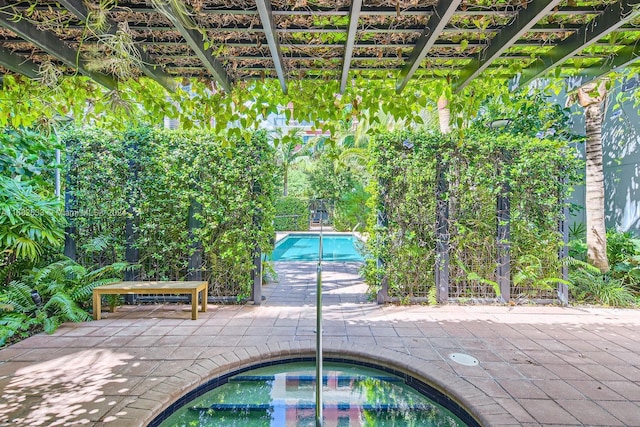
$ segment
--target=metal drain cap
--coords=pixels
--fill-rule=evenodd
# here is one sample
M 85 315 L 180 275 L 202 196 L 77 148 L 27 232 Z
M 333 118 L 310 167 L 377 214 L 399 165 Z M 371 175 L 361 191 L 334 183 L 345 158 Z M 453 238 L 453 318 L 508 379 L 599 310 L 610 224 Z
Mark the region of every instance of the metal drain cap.
M 453 361 L 459 364 L 466 366 L 475 366 L 479 365 L 479 360 L 474 357 L 470 355 L 461 353 L 453 353 L 449 355 L 449 358 Z

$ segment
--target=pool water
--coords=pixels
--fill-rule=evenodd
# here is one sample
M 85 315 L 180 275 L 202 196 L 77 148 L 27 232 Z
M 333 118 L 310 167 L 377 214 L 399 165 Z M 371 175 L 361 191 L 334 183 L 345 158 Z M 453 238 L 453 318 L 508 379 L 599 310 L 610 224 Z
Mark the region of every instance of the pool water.
M 265 427 L 270 426 L 315 427 L 315 367 L 313 362 L 297 362 L 270 366 L 246 372 L 230 377 L 227 383 L 191 401 L 160 424 L 163 427 L 212 426 Z M 451 412 L 405 384 L 401 377 L 367 367 L 334 362 L 325 362 L 323 378 L 323 419 L 325 427 L 445 426 L 452 427 L 466 425 Z
M 318 261 L 319 239 L 319 235 L 308 234 L 291 234 L 276 244 L 276 246 L 270 258 L 273 261 Z M 353 236 L 349 235 L 323 235 L 323 261 L 363 262 L 364 258 L 357 248 L 359 240 Z

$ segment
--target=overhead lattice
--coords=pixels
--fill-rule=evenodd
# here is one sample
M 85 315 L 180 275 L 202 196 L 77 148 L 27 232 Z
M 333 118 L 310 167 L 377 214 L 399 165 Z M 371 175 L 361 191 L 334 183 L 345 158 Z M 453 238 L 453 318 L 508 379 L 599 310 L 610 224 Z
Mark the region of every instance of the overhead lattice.
M 108 88 L 116 87 L 118 79 L 147 75 L 172 91 L 177 77 L 195 77 L 212 80 L 228 91 L 235 82 L 250 79 L 277 78 L 285 92 L 288 80 L 305 78 L 340 81 L 342 91 L 353 76 L 361 76 L 367 79 L 393 79 L 399 92 L 411 79 L 442 77 L 451 82 L 458 91 L 475 78 L 513 78 L 522 84 L 553 71 L 566 75 L 579 75 L 584 82 L 633 63 L 639 56 L 640 23 L 639 0 L 603 1 L 555 0 L 440 0 L 139 0 L 68 0 L 16 1 L 0 0 L 0 74 L 13 72 L 37 79 L 53 67 L 71 73 L 80 72 Z

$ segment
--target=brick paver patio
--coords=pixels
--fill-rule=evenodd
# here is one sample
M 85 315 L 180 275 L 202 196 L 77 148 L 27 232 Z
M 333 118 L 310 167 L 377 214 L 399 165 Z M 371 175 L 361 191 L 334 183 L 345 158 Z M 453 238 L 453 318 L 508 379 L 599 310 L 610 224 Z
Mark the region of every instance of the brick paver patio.
M 324 331 L 325 355 L 363 360 L 405 371 L 448 392 L 484 425 L 555 425 L 640 426 L 640 310 L 522 306 L 379 306 L 368 301 L 355 264 L 326 263 L 324 267 Z M 264 286 L 264 305 L 213 305 L 195 321 L 190 319 L 190 306 L 164 305 L 128 306 L 100 321 L 64 325 L 53 335 L 40 334 L 0 351 L 0 426 L 54 425 L 143 426 L 186 391 L 222 373 L 264 361 L 315 354 L 315 263 L 276 263 L 280 282 Z M 466 367 L 449 359 L 451 353 L 466 353 L 480 360 L 479 366 Z

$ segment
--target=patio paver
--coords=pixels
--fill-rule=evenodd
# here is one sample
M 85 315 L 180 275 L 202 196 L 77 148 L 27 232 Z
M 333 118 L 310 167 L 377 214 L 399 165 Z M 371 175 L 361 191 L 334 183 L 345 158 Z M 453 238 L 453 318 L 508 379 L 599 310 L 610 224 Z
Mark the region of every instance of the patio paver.
M 411 373 L 416 377 L 446 390 L 484 425 L 549 425 L 640 426 L 640 310 L 541 306 L 380 306 L 366 300 L 366 287 L 358 277 L 356 263 L 324 263 L 324 355 L 369 361 Z M 211 306 L 192 321 L 190 306 L 167 305 L 126 306 L 99 321 L 64 325 L 51 336 L 40 334 L 0 351 L 0 425 L 49 425 L 142 426 L 187 391 L 221 374 L 262 361 L 315 355 L 315 263 L 275 263 L 280 282 L 264 286 L 265 302 L 260 306 Z M 448 356 L 456 351 L 473 355 L 481 364 L 469 368 L 455 363 Z

